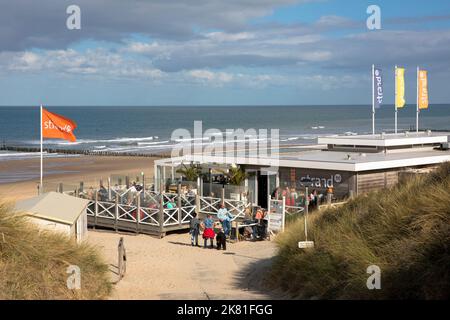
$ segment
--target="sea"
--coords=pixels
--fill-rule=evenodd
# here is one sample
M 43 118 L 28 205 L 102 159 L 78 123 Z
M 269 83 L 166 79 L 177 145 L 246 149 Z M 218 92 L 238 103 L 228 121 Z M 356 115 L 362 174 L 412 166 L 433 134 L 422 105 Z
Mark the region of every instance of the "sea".
M 267 129 L 271 140 L 270 129 L 279 129 L 279 147 L 314 144 L 318 136 L 367 134 L 372 132 L 372 108 L 368 105 L 277 106 L 268 106 L 100 106 L 46 107 L 49 111 L 63 115 L 77 122 L 75 133 L 77 141 L 72 143 L 62 140 L 44 139 L 45 148 L 88 150 L 94 152 L 109 152 L 149 154 L 160 154 L 169 153 L 172 148 L 181 142 L 196 142 L 194 135 L 194 121 L 201 121 L 203 133 L 209 129 L 217 129 L 215 134 L 221 136 L 225 140 L 228 130 L 242 129 L 246 131 L 250 129 Z M 39 107 L 2 106 L 0 110 L 0 145 L 38 148 L 40 143 L 39 124 Z M 450 104 L 436 104 L 420 112 L 419 129 L 450 130 Z M 394 132 L 394 106 L 385 105 L 376 110 L 376 132 Z M 416 116 L 416 105 L 408 105 L 398 111 L 398 130 L 415 130 Z M 37 152 L 24 152 L 0 151 L 0 161 L 39 157 Z M 179 128 L 192 135 L 177 138 L 172 134 Z M 261 135 L 253 137 L 251 133 L 247 139 L 260 139 Z M 60 154 L 49 154 L 45 157 L 67 156 Z

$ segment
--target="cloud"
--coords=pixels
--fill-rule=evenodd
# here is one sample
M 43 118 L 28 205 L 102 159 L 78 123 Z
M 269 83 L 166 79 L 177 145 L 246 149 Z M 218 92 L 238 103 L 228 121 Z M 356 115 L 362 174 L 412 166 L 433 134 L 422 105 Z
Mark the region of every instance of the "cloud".
M 71 49 L 65 50 L 50 50 L 38 52 L 25 51 L 23 52 L 9 52 L 0 54 L 0 72 L 8 74 L 12 72 L 27 74 L 32 73 L 54 74 L 62 76 L 79 75 L 79 76 L 88 75 L 113 79 L 138 79 L 142 78 L 153 79 L 160 79 L 164 77 L 164 73 L 148 64 L 125 58 L 118 54 L 109 52 L 102 49 L 88 50 L 85 52 L 79 52 Z
M 277 7 L 306 1 L 302 0 L 234 0 L 223 1 L 219 0 L 153 0 L 149 1 L 135 0 L 124 1 L 120 0 L 79 0 L 75 2 L 81 9 L 81 30 L 67 30 L 66 25 L 66 8 L 74 2 L 70 0 L 42 0 L 38 1 L 30 0 L 15 0 L 13 1 L 2 1 L 2 8 L 0 12 L 0 50 L 9 51 L 33 48 L 46 48 L 51 49 L 64 48 L 69 44 L 84 39 L 102 40 L 119 42 L 130 34 L 145 34 L 153 38 L 181 40 L 196 38 L 198 30 L 218 29 L 224 31 L 236 32 L 245 28 L 249 20 L 269 14 Z M 220 38 L 221 34 L 217 32 L 215 36 Z

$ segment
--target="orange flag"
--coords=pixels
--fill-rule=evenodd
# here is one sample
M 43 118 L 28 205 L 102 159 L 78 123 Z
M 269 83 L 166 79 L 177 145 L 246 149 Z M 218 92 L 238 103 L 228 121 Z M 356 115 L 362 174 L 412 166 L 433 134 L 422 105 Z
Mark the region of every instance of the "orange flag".
M 43 108 L 42 109 L 42 131 L 43 137 L 48 138 L 64 139 L 72 142 L 76 142 L 76 138 L 72 131 L 77 127 L 75 122 L 58 114 L 52 113 Z

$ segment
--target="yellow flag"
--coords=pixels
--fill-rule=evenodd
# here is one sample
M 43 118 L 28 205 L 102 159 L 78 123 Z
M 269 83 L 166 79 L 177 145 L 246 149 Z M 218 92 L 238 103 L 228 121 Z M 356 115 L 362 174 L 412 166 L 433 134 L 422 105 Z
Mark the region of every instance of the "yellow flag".
M 427 71 L 425 70 L 419 70 L 418 79 L 418 105 L 419 109 L 427 109 L 429 104 L 428 97 L 428 86 Z
M 403 68 L 396 68 L 396 73 L 395 77 L 396 85 L 396 93 L 395 104 L 396 108 L 401 108 L 405 106 L 405 82 L 404 77 L 405 69 Z

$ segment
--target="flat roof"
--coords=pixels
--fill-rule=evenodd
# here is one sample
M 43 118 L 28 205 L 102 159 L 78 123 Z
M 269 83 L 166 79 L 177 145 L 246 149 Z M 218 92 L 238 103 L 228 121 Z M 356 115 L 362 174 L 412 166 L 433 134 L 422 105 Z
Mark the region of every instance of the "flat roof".
M 50 192 L 35 197 L 18 201 L 15 207 L 16 211 L 28 213 L 31 216 L 62 223 L 70 225 L 74 224 L 78 218 L 87 206 L 89 201 L 84 199 L 79 198 L 56 192 Z
M 369 146 L 381 147 L 414 145 L 438 143 L 443 143 L 448 142 L 450 133 L 434 132 L 405 132 L 396 134 L 391 133 L 387 134 L 364 135 L 344 136 L 334 136 L 318 137 L 318 144 L 346 145 Z
M 298 152 L 293 155 L 289 154 L 280 155 L 279 158 L 257 157 L 250 158 L 246 157 L 210 156 L 200 155 L 188 155 L 180 157 L 156 160 L 154 165 L 169 166 L 179 165 L 182 162 L 187 163 L 192 162 L 214 164 L 214 163 L 225 164 L 252 165 L 264 167 L 285 167 L 348 171 L 354 172 L 385 169 L 438 164 L 443 162 L 450 161 L 450 150 L 418 150 L 393 153 L 366 153 L 319 150 Z

